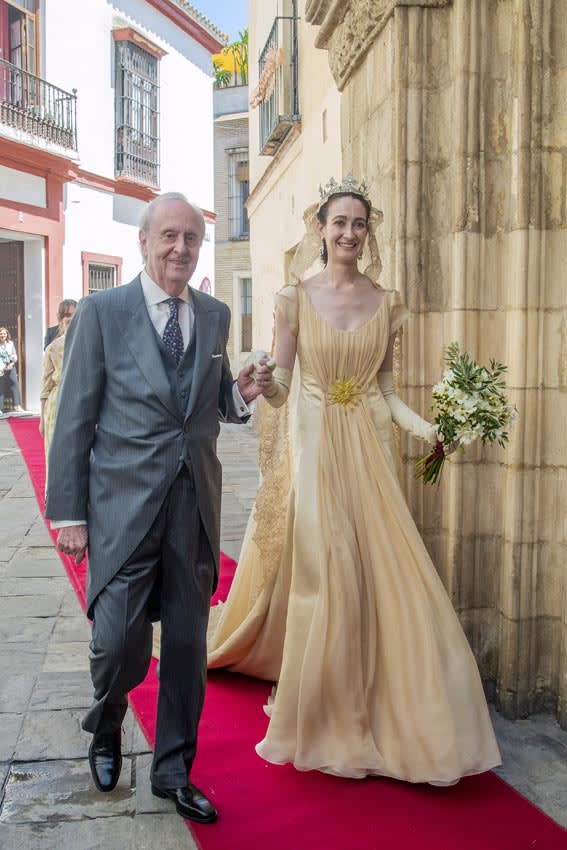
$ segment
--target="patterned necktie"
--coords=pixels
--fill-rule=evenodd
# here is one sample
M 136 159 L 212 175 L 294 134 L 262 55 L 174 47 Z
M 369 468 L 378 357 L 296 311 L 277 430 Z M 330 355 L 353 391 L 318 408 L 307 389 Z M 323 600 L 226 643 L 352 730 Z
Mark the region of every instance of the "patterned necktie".
M 178 365 L 184 353 L 184 342 L 178 318 L 178 310 L 180 299 L 174 298 L 170 298 L 165 301 L 169 308 L 169 317 L 164 330 L 162 338 L 165 345 L 174 358 L 176 365 Z

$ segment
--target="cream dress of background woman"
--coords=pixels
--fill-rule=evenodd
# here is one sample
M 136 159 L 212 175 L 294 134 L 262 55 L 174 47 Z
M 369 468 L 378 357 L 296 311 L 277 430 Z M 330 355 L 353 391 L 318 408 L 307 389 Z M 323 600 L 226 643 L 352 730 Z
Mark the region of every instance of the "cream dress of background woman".
M 44 441 L 46 460 L 48 455 L 54 428 L 58 391 L 63 361 L 65 337 L 63 333 L 48 345 L 44 353 L 42 383 L 40 397 L 41 407 L 40 428 Z
M 76 308 L 71 301 L 61 302 L 66 307 L 59 317 L 59 332 L 53 341 L 45 349 L 43 358 L 42 381 L 40 396 L 41 411 L 39 428 L 44 440 L 46 463 L 46 479 L 47 477 L 47 460 L 54 429 L 58 392 L 63 362 L 65 338 L 66 331 L 73 316 Z

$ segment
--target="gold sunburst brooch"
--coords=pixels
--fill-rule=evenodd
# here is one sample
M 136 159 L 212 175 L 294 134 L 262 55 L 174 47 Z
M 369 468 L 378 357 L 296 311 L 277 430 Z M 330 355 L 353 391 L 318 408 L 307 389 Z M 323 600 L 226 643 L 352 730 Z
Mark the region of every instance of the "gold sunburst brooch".
M 357 402 L 359 397 L 362 393 L 362 389 L 354 378 L 338 380 L 333 381 L 329 388 L 327 395 L 328 402 L 331 404 L 338 404 L 344 406 L 354 406 Z

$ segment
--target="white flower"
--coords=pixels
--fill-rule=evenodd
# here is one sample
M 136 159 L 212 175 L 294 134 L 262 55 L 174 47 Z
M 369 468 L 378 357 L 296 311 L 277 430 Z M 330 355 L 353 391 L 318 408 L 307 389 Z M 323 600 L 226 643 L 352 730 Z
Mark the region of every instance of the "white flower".
M 477 435 L 472 431 L 467 431 L 461 435 L 460 439 L 461 445 L 468 445 L 477 439 Z

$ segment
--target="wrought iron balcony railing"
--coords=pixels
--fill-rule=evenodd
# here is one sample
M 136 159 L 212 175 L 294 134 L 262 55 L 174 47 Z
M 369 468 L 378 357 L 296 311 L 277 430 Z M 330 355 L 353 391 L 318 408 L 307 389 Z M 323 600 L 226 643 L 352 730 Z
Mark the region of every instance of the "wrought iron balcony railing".
M 159 128 L 159 62 L 155 57 L 137 45 L 129 41 L 117 41 L 116 49 L 115 107 L 116 111 L 115 138 L 115 176 L 152 186 L 157 188 L 159 184 L 159 155 L 160 151 Z
M 265 155 L 274 155 L 293 125 L 299 122 L 297 26 L 297 17 L 276 17 L 269 36 L 260 56 L 259 67 L 259 84 L 254 96 L 259 107 L 260 141 L 260 154 Z
M 155 187 L 159 187 L 159 140 L 156 136 L 143 133 L 138 129 L 130 126 L 122 126 L 117 129 L 116 136 L 115 171 L 116 176 L 126 178 Z
M 76 90 L 69 93 L 26 71 L 0 58 L 0 124 L 24 131 L 32 136 L 72 151 L 77 151 Z

